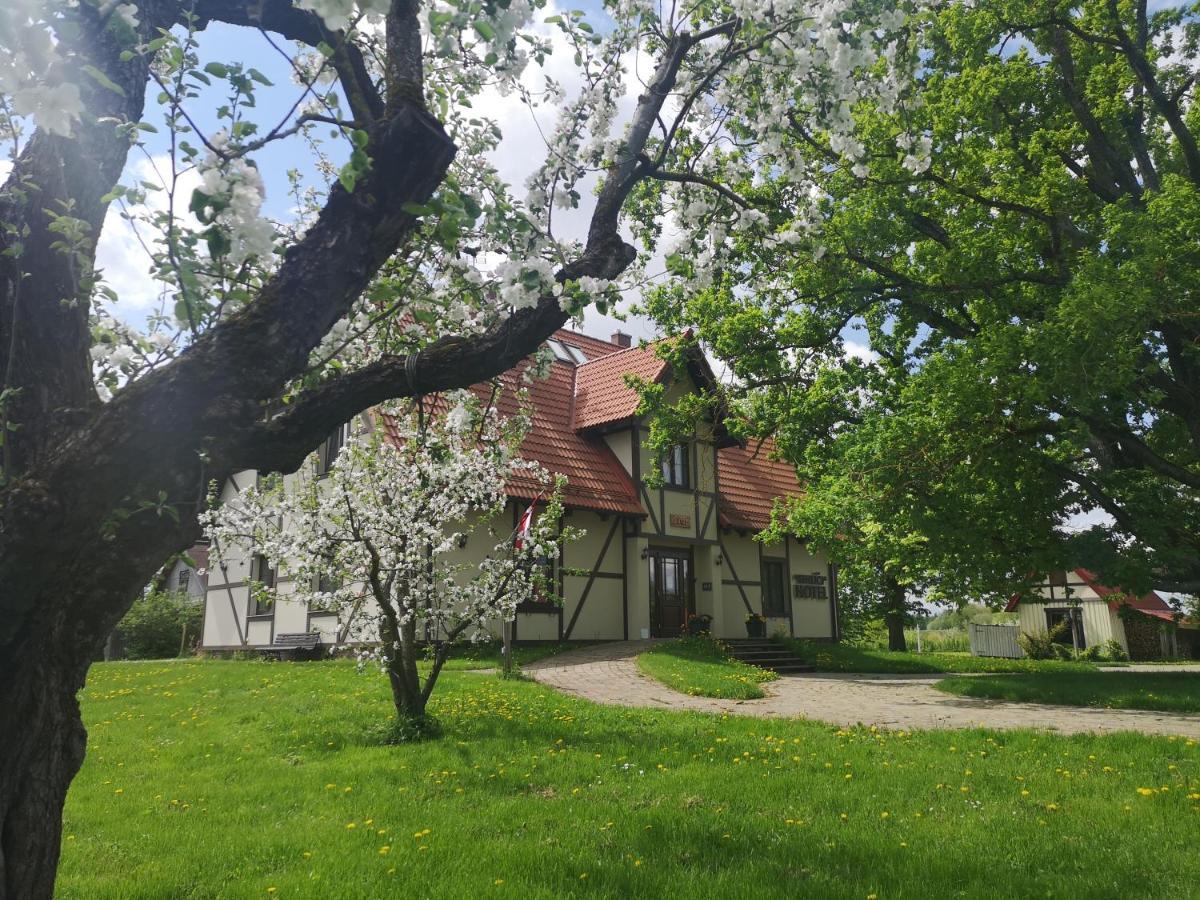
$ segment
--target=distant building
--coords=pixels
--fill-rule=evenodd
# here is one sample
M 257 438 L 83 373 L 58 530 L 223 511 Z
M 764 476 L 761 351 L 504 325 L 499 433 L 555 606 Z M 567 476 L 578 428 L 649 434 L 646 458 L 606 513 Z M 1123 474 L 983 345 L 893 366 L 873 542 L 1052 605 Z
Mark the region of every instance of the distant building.
M 1135 661 L 1181 656 L 1200 656 L 1200 625 L 1186 621 L 1155 591 L 1139 596 L 1100 583 L 1094 573 L 1082 568 L 1050 573 L 1042 583 L 1033 586 L 1030 593 L 1012 597 L 1005 610 L 1019 613 L 1019 630 L 1030 633 L 1047 632 L 1062 623 L 1067 623 L 1067 629 L 1060 641 L 1085 649 L 1114 639 Z
M 772 441 L 734 442 L 720 421 L 698 421 L 695 433 L 658 463 L 645 445 L 649 425 L 638 413 L 640 394 L 625 383 L 627 374 L 665 386 L 668 400 L 716 380 L 699 350 L 677 372 L 650 347 L 636 347 L 620 332 L 609 342 L 561 329 L 547 342 L 555 357 L 548 377 L 529 384 L 532 424 L 521 454 L 568 478 L 564 497 L 568 524 L 587 530 L 582 540 L 568 544 L 552 566 L 565 604 L 529 603 L 518 609 L 514 628 L 517 641 L 612 640 L 678 635 L 690 612 L 711 616 L 714 636 L 745 637 L 748 613 L 766 616 L 766 632 L 822 639 L 837 637 L 836 572 L 826 559 L 793 538 L 769 545 L 753 538 L 768 525 L 775 500 L 801 494 L 792 466 L 776 458 Z M 328 645 L 343 642 L 347 626 L 334 614 L 286 598 L 292 587 L 287 571 L 274 572 L 260 555 L 227 558 L 209 574 L 203 647 L 229 649 L 270 645 L 276 634 L 319 631 Z M 542 488 L 516 477 L 510 483 L 503 521 L 513 525 Z M 502 376 L 499 411 L 514 414 L 525 361 Z M 483 531 L 469 535 L 461 551 L 465 558 L 481 559 L 495 540 Z M 318 467 L 328 467 L 349 435 L 342 428 L 318 451 Z M 250 581 L 275 584 L 279 601 L 257 606 L 249 588 Z M 255 482 L 255 472 L 244 472 L 226 486 L 226 495 Z M 644 475 L 658 466 L 664 485 L 651 488 Z M 389 427 L 384 417 L 373 416 L 369 427 Z M 490 394 L 490 386 L 479 386 L 482 397 Z
M 164 589 L 173 593 L 184 594 L 198 601 L 204 601 L 207 595 L 207 587 L 208 543 L 200 543 L 191 548 L 186 555 L 196 565 L 192 565 L 182 555 L 173 563 L 167 572 L 163 584 Z

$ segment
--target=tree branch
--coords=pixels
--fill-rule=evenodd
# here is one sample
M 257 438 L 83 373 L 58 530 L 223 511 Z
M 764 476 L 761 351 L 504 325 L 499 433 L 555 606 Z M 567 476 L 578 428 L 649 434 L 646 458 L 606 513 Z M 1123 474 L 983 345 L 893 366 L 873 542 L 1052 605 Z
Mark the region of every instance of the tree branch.
M 296 7 L 290 0 L 262 0 L 256 3 L 247 3 L 242 0 L 195 0 L 192 10 L 202 23 L 216 21 L 275 32 L 290 40 L 295 40 L 315 48 L 323 42 L 334 49 L 332 62 L 354 117 L 359 122 L 373 122 L 385 115 L 385 104 L 375 87 L 360 51 L 341 34 L 329 31 L 316 14 Z

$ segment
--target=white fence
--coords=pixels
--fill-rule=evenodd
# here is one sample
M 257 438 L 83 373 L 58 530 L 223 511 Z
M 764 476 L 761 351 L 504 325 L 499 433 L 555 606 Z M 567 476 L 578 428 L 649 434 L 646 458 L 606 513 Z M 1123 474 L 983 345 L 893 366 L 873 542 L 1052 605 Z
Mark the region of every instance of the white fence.
M 977 656 L 1012 658 L 1023 658 L 1025 654 L 1017 642 L 1018 625 L 984 625 L 971 623 L 966 626 L 972 655 Z

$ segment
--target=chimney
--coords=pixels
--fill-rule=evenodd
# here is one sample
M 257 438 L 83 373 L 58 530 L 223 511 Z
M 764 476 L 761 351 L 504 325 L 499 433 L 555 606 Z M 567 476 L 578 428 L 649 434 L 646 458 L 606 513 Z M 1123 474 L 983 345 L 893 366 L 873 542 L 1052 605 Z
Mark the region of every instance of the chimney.
M 631 336 L 619 330 L 612 334 L 611 339 L 611 343 L 615 344 L 623 348 L 630 348 L 632 340 Z

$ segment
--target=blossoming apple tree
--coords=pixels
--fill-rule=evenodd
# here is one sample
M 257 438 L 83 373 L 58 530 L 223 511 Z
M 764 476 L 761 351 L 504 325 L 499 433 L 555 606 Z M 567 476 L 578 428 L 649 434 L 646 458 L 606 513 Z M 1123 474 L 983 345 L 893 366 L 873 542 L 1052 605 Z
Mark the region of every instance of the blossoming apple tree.
M 848 158 L 860 157 L 855 112 L 866 104 L 902 110 L 912 99 L 908 74 L 919 61 L 924 0 L 800 0 L 687 4 L 610 0 L 595 22 L 541 0 L 138 0 L 8 0 L 0 5 L 0 133 L 9 156 L 0 210 L 0 896 L 45 897 L 52 893 L 63 798 L 84 754 L 85 736 L 75 698 L 96 649 L 161 562 L 197 539 L 209 482 L 242 470 L 291 472 L 329 432 L 366 408 L 391 398 L 427 395 L 486 380 L 528 355 L 557 327 L 658 271 L 667 220 L 658 210 L 680 208 L 713 224 L 699 266 L 723 243 L 760 235 L 762 211 L 709 212 L 712 200 L 747 182 L 768 171 L 806 192 L 804 150 L 781 146 L 777 131 L 788 118 L 821 119 Z M 97 249 L 114 231 L 146 253 L 138 286 L 153 285 L 151 310 L 130 311 L 111 264 L 97 263 Z M 228 58 L 231 31 L 250 36 L 287 74 L 269 78 L 260 59 Z M 532 161 L 529 177 L 505 177 L 496 161 L 505 151 Z M 524 116 L 509 128 L 492 111 L 511 100 Z M 732 151 L 763 147 L 755 160 Z M 282 147 L 296 164 L 277 165 Z
M 302 467 L 294 478 L 275 477 L 210 508 L 204 518 L 215 555 L 258 552 L 291 576 L 295 591 L 286 597 L 338 615 L 339 639 L 367 646 L 360 659 L 377 659 L 389 680 L 397 716 L 403 728 L 423 728 L 427 702 L 455 641 L 490 637 L 488 627 L 512 619 L 520 603 L 554 596 L 540 560 L 557 557 L 559 544 L 574 537 L 574 529 L 561 529 L 561 492 L 541 465 L 521 459 L 517 452 L 528 423 L 523 416 L 501 421 L 492 406 L 485 407 L 464 391 L 445 415 L 427 415 L 420 404 L 390 404 L 374 413 L 375 428 L 349 441 L 325 477 L 315 478 L 310 467 Z M 541 481 L 545 500 L 526 535 L 499 521 L 506 504 L 505 482 L 518 472 L 524 481 Z M 422 680 L 417 664 L 423 641 L 435 641 L 431 666 Z M 491 543 L 481 561 L 465 556 L 463 548 L 471 537 Z

